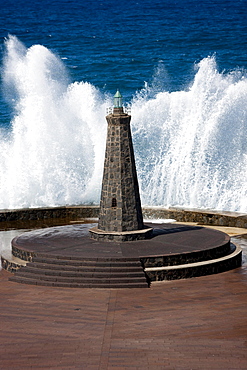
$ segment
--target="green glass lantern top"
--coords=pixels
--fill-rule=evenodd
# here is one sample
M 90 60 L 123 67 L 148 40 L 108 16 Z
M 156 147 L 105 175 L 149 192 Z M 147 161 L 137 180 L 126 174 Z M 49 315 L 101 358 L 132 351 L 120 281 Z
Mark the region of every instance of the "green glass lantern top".
M 114 96 L 114 108 L 121 108 L 122 106 L 122 96 L 120 92 L 119 91 L 118 89 L 116 93 Z

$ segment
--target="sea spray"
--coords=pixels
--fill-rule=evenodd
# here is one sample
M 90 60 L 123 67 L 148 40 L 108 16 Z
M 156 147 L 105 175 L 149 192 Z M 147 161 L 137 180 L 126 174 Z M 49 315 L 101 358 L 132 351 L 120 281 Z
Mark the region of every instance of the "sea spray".
M 135 98 L 132 105 L 134 140 L 137 150 L 136 154 L 139 171 L 139 180 L 141 185 L 143 204 L 151 205 L 197 207 L 247 212 L 247 137 L 246 133 L 247 123 L 247 111 L 246 107 L 247 91 L 247 79 L 243 72 L 237 71 L 225 75 L 218 73 L 215 58 L 211 57 L 202 60 L 197 67 L 197 72 L 193 82 L 188 90 L 170 93 L 166 92 L 161 92 L 151 99 L 149 97 L 150 93 L 148 88 L 144 91 Z
M 186 90 L 172 92 L 164 91 L 163 74 L 155 75 L 153 86 L 147 86 L 135 96 L 131 103 L 133 139 L 142 200 L 142 205 L 192 207 L 247 212 L 247 140 L 246 136 L 247 120 L 247 80 L 244 71 L 237 70 L 227 74 L 218 72 L 215 57 L 204 58 L 197 66 L 194 79 Z M 28 49 L 18 41 L 17 37 L 10 36 L 6 41 L 6 53 L 3 69 L 4 88 L 13 108 L 13 118 L 7 137 L 6 132 L 2 132 L 0 145 L 0 208 L 15 208 L 49 206 L 70 204 L 99 203 L 105 144 L 106 126 L 106 108 L 113 103 L 91 84 L 84 82 L 70 83 L 66 70 L 61 60 L 42 45 L 35 45 Z
M 7 52 L 4 65 L 4 80 L 9 97 L 12 93 L 12 99 L 15 116 L 12 123 L 10 140 L 1 142 L 0 166 L 1 170 L 1 185 L 0 208 L 16 208 L 46 206 L 52 206 L 62 204 L 75 204 L 79 202 L 91 202 L 98 198 L 100 192 L 98 176 L 102 170 L 104 141 L 106 125 L 104 117 L 106 107 L 106 103 L 94 86 L 87 83 L 80 83 L 68 84 L 65 69 L 60 60 L 46 48 L 40 45 L 36 45 L 26 50 L 15 37 L 10 37 L 7 41 Z

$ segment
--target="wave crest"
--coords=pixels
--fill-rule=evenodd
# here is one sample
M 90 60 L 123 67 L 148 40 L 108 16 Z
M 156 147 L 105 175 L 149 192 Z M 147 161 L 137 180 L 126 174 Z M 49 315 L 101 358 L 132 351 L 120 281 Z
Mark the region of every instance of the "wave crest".
M 247 212 L 247 140 L 246 136 L 247 120 L 247 81 L 245 71 L 236 70 L 227 74 L 218 72 L 215 57 L 209 57 L 200 61 L 196 68 L 195 76 L 189 88 L 181 91 L 169 92 L 165 90 L 167 76 L 163 63 L 158 67 L 151 86 L 146 85 L 144 89 L 136 94 L 131 103 L 133 136 L 137 166 L 143 205 L 164 206 L 177 206 Z M 88 82 L 70 83 L 66 69 L 59 58 L 42 45 L 35 45 L 27 49 L 16 37 L 10 35 L 6 42 L 6 54 L 4 59 L 3 72 L 4 88 L 13 107 L 14 116 L 8 138 L 0 137 L 0 208 L 15 208 L 49 206 L 70 204 L 99 203 L 105 144 L 106 126 L 105 114 L 106 107 L 110 105 L 109 99 Z

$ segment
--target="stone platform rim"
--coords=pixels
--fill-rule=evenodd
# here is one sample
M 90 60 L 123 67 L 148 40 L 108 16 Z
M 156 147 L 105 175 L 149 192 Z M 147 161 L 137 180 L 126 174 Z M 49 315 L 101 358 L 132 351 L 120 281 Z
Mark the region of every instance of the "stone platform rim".
M 83 251 L 77 255 L 69 253 L 68 248 L 64 249 L 60 248 L 58 254 L 56 250 L 37 250 L 37 248 L 18 244 L 22 236 L 33 232 L 38 233 L 40 231 L 63 228 L 65 227 L 74 228 L 87 225 L 89 229 L 92 224 L 78 224 L 74 225 L 60 226 L 31 231 L 22 234 L 16 237 L 12 241 L 12 250 L 16 257 L 19 257 L 19 253 L 26 255 L 25 260 L 29 260 L 33 257 L 40 257 L 44 258 L 47 257 L 55 259 L 72 260 L 76 260 L 80 261 L 85 260 L 93 260 L 97 259 L 98 261 L 106 259 L 111 260 L 117 259 L 120 260 L 133 258 L 146 259 L 158 258 L 175 259 L 180 257 L 184 258 L 188 257 L 193 258 L 202 254 L 207 255 L 211 253 L 215 253 L 220 248 L 227 248 L 230 244 L 230 237 L 223 232 L 202 227 L 189 227 L 190 231 L 200 229 L 209 234 L 218 235 L 222 236 L 221 243 L 212 245 L 202 248 L 195 247 L 190 249 L 187 248 L 183 251 L 173 250 L 173 253 L 169 252 L 165 252 L 162 245 L 162 250 L 158 253 L 151 250 L 147 251 L 148 246 L 153 243 L 153 238 L 139 241 L 123 242 L 98 242 L 92 239 L 87 236 L 84 238 L 85 242 L 91 243 L 96 251 L 91 253 Z M 102 255 L 97 255 L 96 247 L 99 245 L 102 250 L 102 244 L 104 248 L 113 249 L 114 254 Z M 137 246 L 141 249 L 143 245 L 145 250 L 136 253 L 132 249 L 129 254 L 123 254 L 122 250 L 125 250 L 126 245 L 129 248 Z M 116 253 L 115 246 L 120 251 L 117 256 Z M 182 224 L 175 224 L 176 227 L 185 226 Z M 155 227 L 158 224 L 151 224 Z M 188 226 L 186 226 L 186 231 L 188 231 Z M 172 224 L 165 224 L 168 226 Z
M 236 243 L 231 243 L 232 249 L 230 254 L 219 258 L 220 259 L 213 259 L 209 261 L 202 261 L 191 263 L 178 265 L 166 266 L 147 267 L 146 266 L 145 271 L 154 271 L 171 270 L 187 268 L 197 266 L 201 266 L 209 264 L 215 264 L 221 261 L 227 260 L 230 257 L 234 257 L 242 253 L 242 248 Z

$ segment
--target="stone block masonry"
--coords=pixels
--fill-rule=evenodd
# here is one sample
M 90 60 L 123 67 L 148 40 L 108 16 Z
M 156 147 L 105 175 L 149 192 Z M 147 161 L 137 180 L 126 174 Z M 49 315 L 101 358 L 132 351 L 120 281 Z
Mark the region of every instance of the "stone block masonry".
M 113 114 L 107 115 L 108 128 L 106 146 L 104 169 L 99 217 L 98 229 L 103 231 L 116 233 L 123 232 L 128 232 L 136 230 L 141 230 L 144 228 L 143 221 L 135 163 L 133 147 L 131 135 L 130 122 L 131 116 L 123 112 L 123 108 L 114 109 Z
M 22 209 L 0 210 L 0 226 L 2 229 L 19 228 L 32 228 L 37 226 L 36 224 L 40 222 L 49 226 L 53 226 L 62 224 L 68 224 L 72 221 L 84 221 L 84 219 L 93 218 L 98 218 L 99 214 L 99 206 L 85 205 L 81 205 L 79 206 L 49 207 L 45 208 L 30 208 Z M 143 207 L 142 212 L 145 219 L 174 219 L 178 222 L 195 222 L 201 225 L 224 226 L 243 228 L 247 228 L 247 215 L 242 213 L 210 210 L 184 209 L 174 208 L 167 209 L 159 207 Z

